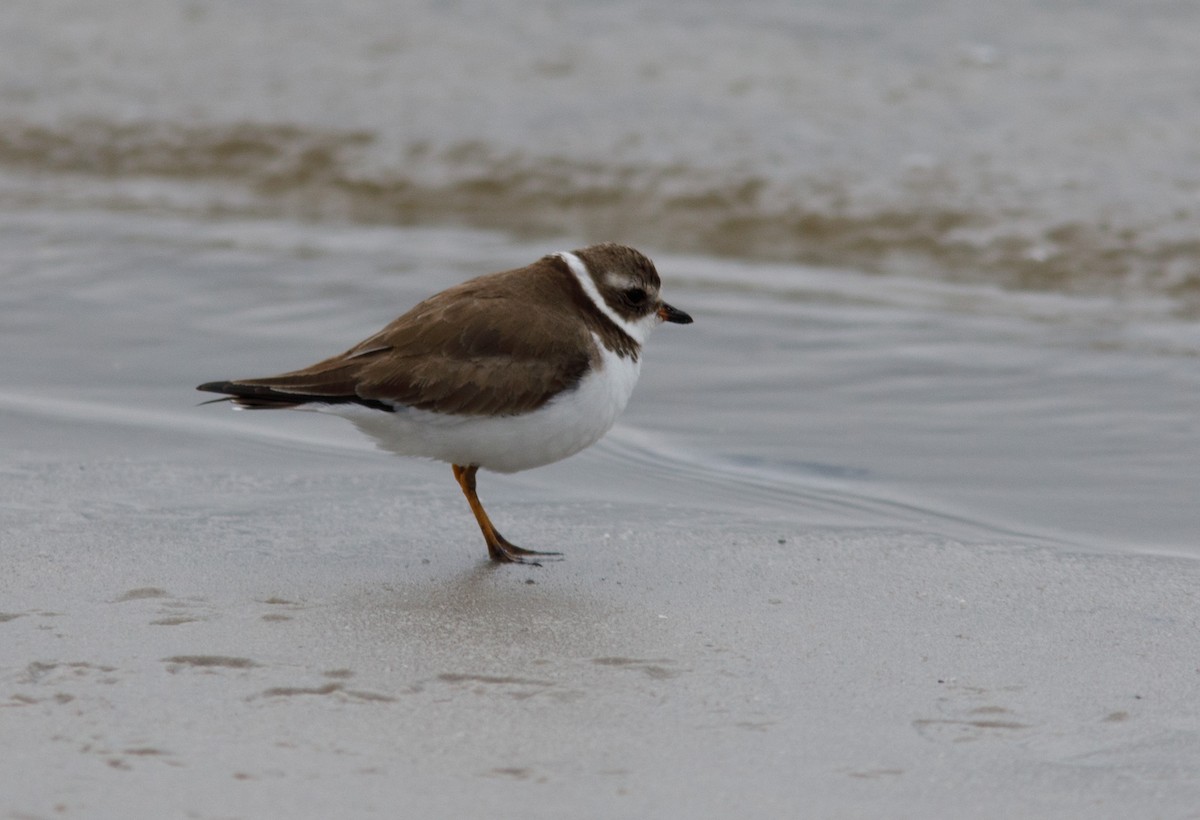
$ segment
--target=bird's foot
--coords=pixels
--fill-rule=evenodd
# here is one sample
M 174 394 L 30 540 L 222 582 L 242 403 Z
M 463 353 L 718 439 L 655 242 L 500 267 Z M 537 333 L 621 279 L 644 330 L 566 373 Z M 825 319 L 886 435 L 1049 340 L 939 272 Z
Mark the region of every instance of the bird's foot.
M 495 542 L 488 541 L 488 551 L 492 560 L 499 563 L 514 563 L 535 566 L 541 566 L 541 562 L 536 559 L 562 560 L 563 554 L 559 552 L 546 552 L 527 549 L 511 543 L 497 532 L 495 532 Z

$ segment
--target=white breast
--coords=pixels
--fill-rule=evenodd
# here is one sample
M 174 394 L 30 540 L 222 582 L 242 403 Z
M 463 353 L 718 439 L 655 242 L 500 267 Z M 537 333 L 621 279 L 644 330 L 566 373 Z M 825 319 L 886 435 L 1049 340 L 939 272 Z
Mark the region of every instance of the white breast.
M 476 465 L 496 472 L 515 472 L 559 461 L 595 443 L 609 430 L 625 407 L 640 374 L 640 362 L 608 351 L 596 340 L 601 353 L 601 366 L 588 371 L 575 389 L 566 391 L 533 413 L 503 417 L 455 416 L 405 408 L 390 413 L 352 405 L 327 405 L 322 409 L 350 419 L 383 449 L 402 455 L 430 458 L 461 465 Z

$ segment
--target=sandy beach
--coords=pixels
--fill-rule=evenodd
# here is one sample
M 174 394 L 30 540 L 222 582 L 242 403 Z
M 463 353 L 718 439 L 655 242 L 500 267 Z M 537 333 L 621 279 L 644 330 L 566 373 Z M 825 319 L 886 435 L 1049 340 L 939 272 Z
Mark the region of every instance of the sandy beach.
M 383 459 L 317 453 L 319 478 L 298 472 L 301 459 L 279 451 L 233 477 L 218 466 L 238 443 L 191 442 L 205 459 L 133 459 L 98 469 L 62 464 L 0 474 L 6 504 L 0 636 L 3 810 L 8 817 L 669 817 L 890 816 L 1189 817 L 1200 802 L 1196 591 L 1200 575 L 1192 560 L 1155 556 L 1078 554 L 1012 544 L 965 544 L 909 532 L 799 529 L 792 521 L 732 518 L 678 505 L 510 502 L 497 519 L 567 550 L 566 560 L 539 568 L 489 566 L 451 482 L 431 465 L 399 470 Z
M 162 3 L 152 0 L 55 0 L 0 8 L 0 776 L 0 819 L 498 818 L 1200 818 L 1200 200 L 1199 7 L 1192 4 L 936 2 L 525 2 Z M 349 348 L 425 297 L 470 278 L 609 239 L 635 246 L 656 260 L 666 300 L 696 320 L 658 330 L 646 346 L 641 379 L 618 425 L 592 449 L 541 470 L 479 477 L 479 493 L 497 526 L 518 545 L 566 553 L 543 567 L 493 566 L 449 467 L 382 454 L 347 422 L 314 414 L 237 412 L 194 390 L 202 382 L 283 372 Z

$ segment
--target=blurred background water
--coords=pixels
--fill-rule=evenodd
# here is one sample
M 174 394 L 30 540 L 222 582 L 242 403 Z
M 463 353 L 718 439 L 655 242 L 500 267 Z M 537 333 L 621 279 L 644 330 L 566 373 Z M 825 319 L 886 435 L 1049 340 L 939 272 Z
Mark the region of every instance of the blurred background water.
M 1175 2 L 813 2 L 407 2 L 16 0 L 0 9 L 0 321 L 4 461 L 14 470 L 56 459 L 62 468 L 136 447 L 136 429 L 170 430 L 198 452 L 208 435 L 272 436 L 353 453 L 368 469 L 428 471 L 453 490 L 440 467 L 363 456 L 353 432 L 290 417 L 270 424 L 193 407 L 196 382 L 298 367 L 360 339 L 423 296 L 470 275 L 525 263 L 548 251 L 609 239 L 636 245 L 656 257 L 672 302 L 697 316 L 697 325 L 660 331 L 626 420 L 595 452 L 502 482 L 521 498 L 606 497 L 767 510 L 815 526 L 870 526 L 1121 550 L 1165 550 L 1198 556 L 1200 285 L 1200 6 Z

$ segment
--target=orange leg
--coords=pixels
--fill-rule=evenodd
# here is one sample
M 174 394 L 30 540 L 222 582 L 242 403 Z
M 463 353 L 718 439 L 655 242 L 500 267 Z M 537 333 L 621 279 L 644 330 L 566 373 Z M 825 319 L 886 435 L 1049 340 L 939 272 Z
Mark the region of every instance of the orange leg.
M 559 552 L 542 552 L 525 549 L 509 542 L 501 535 L 492 523 L 478 498 L 476 491 L 476 480 L 477 466 L 462 466 L 452 463 L 452 470 L 475 516 L 486 542 L 490 556 L 493 561 L 504 563 L 521 563 L 539 565 L 537 561 L 528 559 L 522 556 L 561 556 Z

